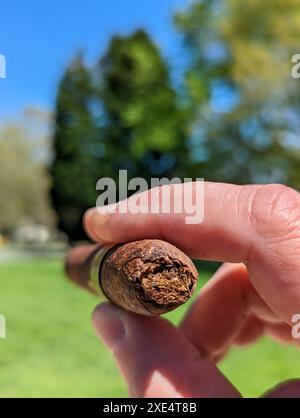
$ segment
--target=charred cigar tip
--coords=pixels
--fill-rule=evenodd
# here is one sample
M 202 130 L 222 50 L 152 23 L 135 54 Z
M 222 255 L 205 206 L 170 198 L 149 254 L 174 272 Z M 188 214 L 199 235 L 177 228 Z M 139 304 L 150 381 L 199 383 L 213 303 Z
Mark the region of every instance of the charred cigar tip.
M 96 293 L 102 291 L 109 300 L 127 310 L 144 315 L 158 315 L 173 310 L 188 300 L 192 295 L 197 283 L 198 273 L 192 261 L 181 250 L 170 244 L 160 240 L 148 239 L 102 249 L 97 245 L 87 245 L 78 247 L 70 251 L 66 261 L 66 271 L 68 276 L 79 285 Z M 91 272 L 94 272 L 93 276 L 91 281 Z

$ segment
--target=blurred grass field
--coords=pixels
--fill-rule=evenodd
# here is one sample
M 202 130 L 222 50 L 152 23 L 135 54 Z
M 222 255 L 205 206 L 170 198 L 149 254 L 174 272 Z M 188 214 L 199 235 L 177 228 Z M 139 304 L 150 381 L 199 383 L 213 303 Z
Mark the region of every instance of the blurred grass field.
M 0 341 L 0 397 L 120 397 L 127 396 L 126 389 L 122 381 L 110 355 L 94 335 L 90 322 L 90 314 L 97 302 L 96 298 L 70 284 L 64 277 L 60 260 L 7 262 L 0 264 L 0 314 L 6 315 L 7 325 L 7 339 Z M 252 347 L 245 349 L 234 349 L 220 367 L 245 396 L 257 396 L 283 379 L 300 377 L 300 365 L 299 352 L 291 347 L 281 347 L 268 340 L 264 339 Z M 187 306 L 167 315 L 173 322 L 178 322 Z M 210 276 L 205 272 L 201 277 L 201 283 Z

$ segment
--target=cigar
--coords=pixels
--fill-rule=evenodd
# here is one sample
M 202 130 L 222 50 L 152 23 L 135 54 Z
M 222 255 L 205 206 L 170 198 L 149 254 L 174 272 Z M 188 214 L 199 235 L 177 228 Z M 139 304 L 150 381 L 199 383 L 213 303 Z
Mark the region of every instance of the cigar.
M 159 315 L 171 311 L 184 303 L 193 295 L 198 279 L 198 272 L 190 258 L 174 246 L 162 240 L 146 239 L 112 246 L 86 245 L 81 245 L 71 249 L 66 259 L 66 273 L 71 280 L 80 286 L 100 296 L 104 297 L 113 303 L 129 311 L 144 315 Z

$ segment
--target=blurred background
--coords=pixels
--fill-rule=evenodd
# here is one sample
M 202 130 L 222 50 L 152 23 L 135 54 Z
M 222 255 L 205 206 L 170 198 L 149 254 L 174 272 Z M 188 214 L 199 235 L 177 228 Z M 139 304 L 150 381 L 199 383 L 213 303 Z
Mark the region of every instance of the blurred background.
M 127 169 L 129 177 L 203 177 L 207 180 L 240 183 L 282 182 L 300 190 L 300 141 L 299 137 L 300 81 L 292 77 L 292 56 L 300 52 L 300 0 L 171 0 L 144 2 L 123 0 L 71 2 L 29 0 L 23 3 L 12 0 L 1 5 L 0 28 L 0 53 L 6 57 L 6 79 L 0 79 L 0 314 L 5 315 L 7 323 L 7 339 L 0 339 L 0 396 L 126 396 L 126 389 L 110 356 L 94 336 L 90 323 L 90 315 L 97 299 L 72 286 L 64 277 L 62 260 L 69 244 L 86 239 L 80 222 L 84 209 L 96 205 L 96 181 L 102 177 L 118 178 L 119 169 Z M 233 349 L 220 367 L 245 396 L 255 396 L 281 380 L 300 376 L 300 354 L 293 348 L 282 347 L 264 338 L 249 349 Z M 210 276 L 215 266 L 203 263 L 201 267 L 201 286 Z M 167 316 L 176 323 L 180 320 L 186 306 Z

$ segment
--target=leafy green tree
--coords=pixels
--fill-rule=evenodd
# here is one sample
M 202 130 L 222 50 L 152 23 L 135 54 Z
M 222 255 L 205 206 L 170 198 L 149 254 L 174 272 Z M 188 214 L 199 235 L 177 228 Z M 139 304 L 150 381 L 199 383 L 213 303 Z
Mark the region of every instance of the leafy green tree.
M 25 128 L 19 124 L 10 124 L 2 127 L 0 131 L 0 188 L 1 192 L 0 207 L 0 233 L 11 235 L 18 224 L 28 218 L 38 223 L 42 223 L 48 226 L 53 226 L 54 217 L 50 207 L 48 196 L 50 181 L 45 164 L 36 157 L 38 149 L 26 135 Z
M 183 12 L 176 15 L 175 22 L 183 36 L 185 49 L 188 53 L 186 73 L 186 94 L 193 110 L 194 126 L 192 138 L 192 151 L 194 157 L 193 172 L 212 180 L 239 182 L 290 181 L 292 161 L 288 138 L 295 128 L 292 115 L 299 112 L 299 106 L 295 106 L 295 97 L 299 96 L 299 85 L 291 76 L 291 57 L 299 49 L 300 33 L 300 0 L 243 0 L 203 0 L 194 2 Z

